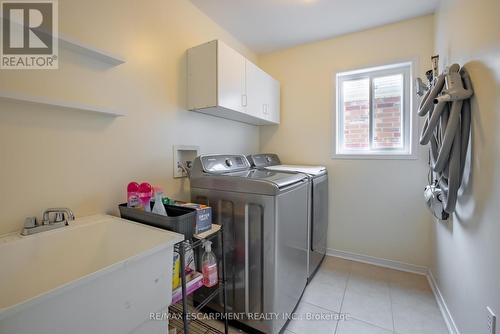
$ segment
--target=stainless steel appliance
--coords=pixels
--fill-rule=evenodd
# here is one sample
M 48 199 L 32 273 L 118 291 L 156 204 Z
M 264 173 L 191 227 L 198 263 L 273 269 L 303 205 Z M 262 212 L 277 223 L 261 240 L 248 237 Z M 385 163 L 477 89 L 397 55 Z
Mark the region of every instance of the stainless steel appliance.
M 311 166 L 289 165 L 282 164 L 277 154 L 256 154 L 248 157 L 249 162 L 258 169 L 260 169 L 291 173 L 300 173 L 308 175 L 309 179 L 309 197 L 308 234 L 308 279 L 311 280 L 321 263 L 326 253 L 328 218 L 328 175 L 325 166 Z
M 287 316 L 294 310 L 300 299 L 307 282 L 307 239 L 308 183 L 306 175 L 253 169 L 244 155 L 203 155 L 195 159 L 191 172 L 191 193 L 192 201 L 210 205 L 213 211 L 214 223 L 224 225 L 224 242 L 226 253 L 227 306 L 228 312 L 245 314 L 245 318 L 239 321 L 245 325 L 262 332 L 272 334 L 279 333 L 287 321 Z M 217 310 L 218 305 L 211 303 L 210 307 Z

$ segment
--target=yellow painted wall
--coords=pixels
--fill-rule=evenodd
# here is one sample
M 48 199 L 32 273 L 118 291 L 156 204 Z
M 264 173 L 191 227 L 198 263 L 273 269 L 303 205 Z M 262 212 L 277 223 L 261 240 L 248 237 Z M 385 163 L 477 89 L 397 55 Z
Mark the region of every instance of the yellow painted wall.
M 115 108 L 128 113 L 127 117 L 116 119 L 96 114 L 0 100 L 0 234 L 20 229 L 26 216 L 40 216 L 43 209 L 55 206 L 68 206 L 79 216 L 103 212 L 116 213 L 117 204 L 125 200 L 125 187 L 130 180 L 147 181 L 164 187 L 167 194 L 177 198 L 188 199 L 189 181 L 173 180 L 172 146 L 176 144 L 199 144 L 203 153 L 249 153 L 258 151 L 259 139 L 258 127 L 186 111 L 186 49 L 218 37 L 254 61 L 256 56 L 203 14 L 187 0 L 114 1 L 110 0 L 59 0 L 59 25 L 61 33 L 96 47 L 122 55 L 128 62 L 116 67 L 110 67 L 97 60 L 61 49 L 59 70 L 0 71 L 0 89 L 32 95 Z
M 497 333 L 499 332 L 500 300 L 500 242 L 500 97 L 500 0 L 443 0 L 441 6 L 436 15 L 436 33 L 435 48 L 441 59 L 441 68 L 456 62 L 465 67 L 470 75 L 474 91 L 474 95 L 471 101 L 472 131 L 469 156 L 467 158 L 464 180 L 457 205 L 456 212 L 447 223 L 433 224 L 433 249 L 431 269 L 459 332 L 463 334 L 487 333 L 487 305 L 497 314 Z
M 335 73 L 344 71 L 416 59 L 418 75 L 423 75 L 428 68 L 433 50 L 434 22 L 431 15 L 402 22 L 271 53 L 259 56 L 259 65 L 281 82 L 281 123 L 279 127 L 266 127 L 261 130 L 261 152 L 278 152 L 283 161 L 290 163 L 308 163 L 326 165 L 330 176 L 330 219 L 328 237 L 328 248 L 420 265 L 427 265 L 429 261 L 430 231 L 431 221 L 424 205 L 422 192 L 426 182 L 426 155 L 424 150 L 419 151 L 419 160 L 332 160 L 332 122 L 335 104 Z

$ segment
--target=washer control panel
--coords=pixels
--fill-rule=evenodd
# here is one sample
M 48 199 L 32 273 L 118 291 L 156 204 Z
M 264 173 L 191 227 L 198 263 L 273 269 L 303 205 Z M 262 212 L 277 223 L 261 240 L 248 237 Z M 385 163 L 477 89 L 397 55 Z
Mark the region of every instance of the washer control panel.
M 205 155 L 201 157 L 201 162 L 203 166 L 204 171 L 210 173 L 219 173 L 234 172 L 246 170 L 250 169 L 251 166 L 247 159 L 244 155 Z

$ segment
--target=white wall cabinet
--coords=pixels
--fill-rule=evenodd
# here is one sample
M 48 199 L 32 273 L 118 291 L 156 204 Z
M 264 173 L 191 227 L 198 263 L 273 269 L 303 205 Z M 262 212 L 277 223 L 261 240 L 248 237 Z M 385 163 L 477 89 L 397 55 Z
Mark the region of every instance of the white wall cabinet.
M 188 75 L 188 109 L 220 117 L 257 125 L 280 124 L 280 83 L 243 56 L 220 41 L 216 40 L 189 49 L 187 53 Z

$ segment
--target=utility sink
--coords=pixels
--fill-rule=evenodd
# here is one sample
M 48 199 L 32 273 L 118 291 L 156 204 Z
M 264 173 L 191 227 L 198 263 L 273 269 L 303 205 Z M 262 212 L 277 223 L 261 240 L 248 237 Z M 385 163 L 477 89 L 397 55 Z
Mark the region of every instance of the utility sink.
M 0 333 L 75 334 L 82 333 L 133 333 L 163 331 L 165 324 L 155 326 L 149 321 L 151 313 L 162 312 L 171 302 L 173 244 L 185 239 L 182 235 L 106 215 L 97 215 L 74 220 L 69 226 L 28 236 L 10 235 L 0 238 Z

